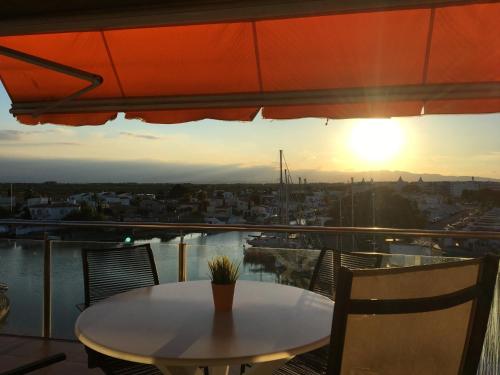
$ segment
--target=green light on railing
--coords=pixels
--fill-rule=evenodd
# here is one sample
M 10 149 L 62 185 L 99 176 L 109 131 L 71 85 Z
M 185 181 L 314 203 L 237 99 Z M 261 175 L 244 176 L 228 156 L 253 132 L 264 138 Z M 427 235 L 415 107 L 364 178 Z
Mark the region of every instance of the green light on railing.
M 126 236 L 123 241 L 126 244 L 132 244 L 133 242 L 133 238 L 130 236 Z

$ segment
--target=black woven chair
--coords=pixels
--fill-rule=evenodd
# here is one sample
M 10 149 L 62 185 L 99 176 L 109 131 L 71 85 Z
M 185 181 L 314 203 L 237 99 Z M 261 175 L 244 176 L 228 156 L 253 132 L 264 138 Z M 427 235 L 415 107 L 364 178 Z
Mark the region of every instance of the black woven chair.
M 85 289 L 85 307 L 88 307 L 100 301 L 116 294 L 143 287 L 158 285 L 159 281 L 152 251 L 149 244 L 142 244 L 144 245 L 122 247 L 118 248 L 96 249 L 82 249 L 82 255 Z
M 329 249 L 323 249 L 320 253 L 311 278 L 309 289 L 312 291 L 334 300 L 334 298 L 337 286 L 339 273 L 341 267 L 345 267 L 349 269 L 371 269 L 380 267 L 382 259 L 382 255 L 377 253 L 360 253 L 340 252 Z
M 380 267 L 382 259 L 382 255 L 378 254 L 364 253 L 356 253 L 340 252 L 329 249 L 322 249 L 317 261 L 310 281 L 309 290 L 317 293 L 334 300 L 334 298 L 338 283 L 338 278 L 341 267 L 346 267 L 350 269 L 371 269 Z M 327 346 L 316 350 L 296 356 L 279 369 L 276 374 L 284 375 L 305 374 L 321 374 L 325 373 L 328 359 L 329 347 Z
M 8 289 L 6 285 L 0 283 L 0 323 L 5 319 L 9 312 L 10 307 L 10 303 L 8 298 L 5 293 Z
M 336 294 L 330 346 L 325 348 L 327 359 L 309 355 L 289 362 L 277 371 L 278 374 L 311 375 L 335 375 L 361 373 L 386 374 L 455 374 L 459 375 L 476 374 L 479 363 L 497 278 L 499 256 L 488 256 L 479 259 L 430 265 L 398 268 L 353 270 L 344 267 L 340 269 Z
M 0 375 L 22 375 L 27 374 L 64 360 L 66 359 L 66 355 L 63 353 L 57 353 L 59 354 L 52 355 L 44 358 L 40 360 L 35 361 L 10 370 L 0 373 Z
M 138 288 L 151 286 L 160 284 L 151 248 L 148 243 L 143 245 L 101 249 L 82 249 L 82 256 L 85 292 L 85 308 L 116 294 Z M 88 368 L 100 367 L 107 375 L 131 375 L 135 374 L 148 375 L 161 373 L 155 366 L 135 363 L 112 358 L 85 347 L 88 355 Z

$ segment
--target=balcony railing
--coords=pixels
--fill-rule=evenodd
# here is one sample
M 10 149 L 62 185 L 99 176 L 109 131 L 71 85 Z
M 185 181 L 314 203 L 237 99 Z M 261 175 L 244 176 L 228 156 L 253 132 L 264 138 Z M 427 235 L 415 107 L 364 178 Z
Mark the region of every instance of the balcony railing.
M 321 241 L 306 249 L 268 248 L 253 248 L 245 253 L 239 248 L 244 240 L 243 233 L 273 232 L 294 233 L 307 233 L 321 239 L 333 239 L 334 247 L 340 237 L 349 244 L 354 235 L 369 238 L 389 237 L 475 239 L 500 241 L 500 232 L 476 232 L 406 229 L 296 226 L 225 225 L 110 222 L 68 222 L 12 220 L 0 221 L 0 226 L 5 225 L 13 227 L 37 227 L 46 233 L 43 239 L 0 239 L 0 282 L 8 283 L 12 309 L 4 326 L 0 326 L 0 332 L 25 335 L 61 338 L 73 338 L 73 324 L 79 312 L 74 305 L 83 302 L 83 279 L 80 253 L 82 248 L 124 246 L 123 242 L 99 242 L 95 235 L 92 241 L 62 241 L 52 239 L 46 232 L 56 229 L 79 230 L 103 229 L 128 231 L 137 230 L 153 230 L 157 233 L 163 231 L 177 237 L 167 242 L 155 241 L 152 246 L 161 282 L 181 281 L 208 278 L 206 261 L 216 254 L 225 254 L 243 262 L 242 278 L 290 284 L 302 287 L 307 287 L 321 245 Z M 484 346 L 481 373 L 486 375 L 500 373 L 500 312 L 499 308 L 500 286 L 497 279 L 497 288 L 486 340 Z M 382 266 L 403 266 L 436 263 L 457 259 L 448 257 L 435 256 L 384 254 Z M 221 236 L 196 237 L 195 233 L 221 233 Z M 372 251 L 381 251 L 374 243 Z M 8 280 L 1 280 L 6 274 Z M 231 236 L 235 232 L 240 234 Z

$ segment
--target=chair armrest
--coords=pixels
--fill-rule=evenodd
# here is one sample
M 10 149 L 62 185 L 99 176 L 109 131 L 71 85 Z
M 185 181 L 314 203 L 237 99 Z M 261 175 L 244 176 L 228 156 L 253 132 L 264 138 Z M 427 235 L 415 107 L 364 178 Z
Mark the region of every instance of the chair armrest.
M 86 308 L 85 304 L 83 303 L 81 303 L 74 306 L 81 312 L 83 312 Z
M 8 371 L 0 373 L 0 375 L 23 375 L 34 371 L 48 366 L 66 359 L 66 355 L 63 353 L 59 353 L 54 355 L 46 357 L 40 360 L 36 361 L 30 363 Z

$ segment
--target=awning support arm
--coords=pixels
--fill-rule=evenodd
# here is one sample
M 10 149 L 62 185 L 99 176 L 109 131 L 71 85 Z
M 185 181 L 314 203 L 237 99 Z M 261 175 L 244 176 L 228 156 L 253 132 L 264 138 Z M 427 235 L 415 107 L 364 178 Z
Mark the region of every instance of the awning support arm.
M 0 46 L 0 55 L 6 56 L 13 59 L 21 61 L 70 76 L 87 81 L 91 84 L 59 100 L 48 102 L 44 105 L 34 109 L 28 114 L 35 118 L 44 113 L 51 112 L 56 108 L 68 102 L 77 98 L 101 85 L 104 79 L 99 75 L 91 73 L 72 67 L 55 62 L 22 52 L 2 46 Z
M 264 92 L 194 95 L 180 95 L 172 96 L 111 98 L 76 100 L 52 109 L 47 113 L 67 113 L 118 112 L 125 112 L 158 110 L 258 107 L 275 106 L 360 103 L 367 102 L 402 101 L 456 100 L 465 99 L 500 99 L 500 82 L 485 82 L 479 83 L 410 85 L 352 88 L 277 92 Z M 14 116 L 32 113 L 33 109 L 51 103 L 49 102 L 19 102 L 12 105 L 11 112 Z

